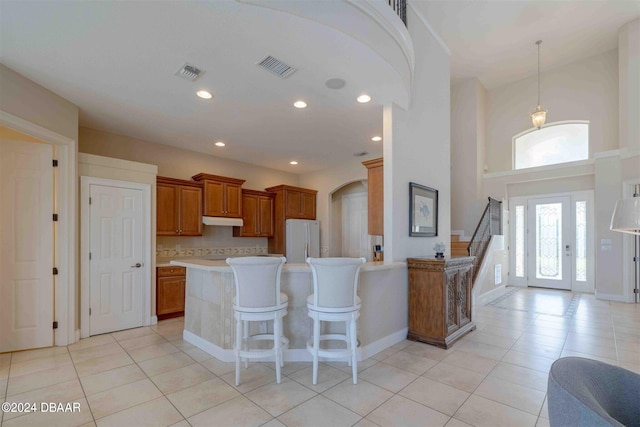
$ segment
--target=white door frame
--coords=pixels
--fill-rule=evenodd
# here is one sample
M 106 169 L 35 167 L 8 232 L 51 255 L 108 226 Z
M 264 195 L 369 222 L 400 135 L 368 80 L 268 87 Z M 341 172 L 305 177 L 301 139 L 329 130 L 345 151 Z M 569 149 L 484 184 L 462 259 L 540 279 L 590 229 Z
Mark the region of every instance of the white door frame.
M 90 225 L 89 198 L 91 185 L 97 185 L 119 187 L 141 190 L 143 194 L 143 218 L 142 222 L 144 267 L 142 272 L 144 285 L 143 294 L 143 326 L 151 325 L 151 232 L 150 228 L 151 222 L 151 186 L 148 184 L 84 176 L 81 176 L 80 205 L 81 227 L 80 260 L 81 274 L 81 314 L 80 318 L 81 324 L 80 337 L 85 338 L 90 336 L 90 324 L 89 311 L 91 298 L 89 253 L 90 249 Z
M 4 111 L 0 110 L 0 125 L 7 127 L 41 140 L 54 146 L 54 156 L 59 162 L 54 196 L 57 204 L 58 221 L 54 247 L 58 274 L 55 278 L 54 305 L 55 318 L 58 322 L 58 329 L 54 329 L 54 346 L 65 346 L 78 340 L 75 326 L 76 292 L 76 201 L 77 191 L 75 182 L 77 142 L 74 140 Z
M 572 277 L 571 291 L 576 292 L 595 293 L 595 203 L 593 190 L 580 191 L 524 196 L 516 196 L 508 199 L 509 207 L 509 267 L 510 272 L 508 281 L 510 285 L 527 287 L 528 283 L 526 277 L 522 278 L 515 277 L 515 205 L 520 204 L 524 204 L 524 223 L 526 228 L 529 220 L 528 215 L 528 204 L 530 200 L 549 197 L 554 197 L 569 196 L 571 200 L 571 205 L 570 209 L 572 220 L 575 216 L 575 202 L 580 199 L 587 200 L 587 240 L 586 244 L 587 248 L 587 282 L 578 282 Z M 573 276 L 575 256 L 575 230 L 572 229 L 570 233 L 572 252 L 571 273 Z M 527 233 L 525 233 L 525 253 L 528 245 L 527 238 Z M 525 255 L 525 263 L 526 269 L 528 261 Z
M 635 275 L 634 277 L 635 262 L 632 262 L 635 253 L 634 249 L 635 239 L 636 236 L 628 233 L 621 233 L 623 236 L 622 252 L 623 266 L 622 278 L 623 282 L 623 302 L 635 303 L 635 296 L 633 292 Z M 633 197 L 635 184 L 640 184 L 640 179 L 632 179 L 630 180 L 625 180 L 622 185 L 622 198 L 629 198 Z

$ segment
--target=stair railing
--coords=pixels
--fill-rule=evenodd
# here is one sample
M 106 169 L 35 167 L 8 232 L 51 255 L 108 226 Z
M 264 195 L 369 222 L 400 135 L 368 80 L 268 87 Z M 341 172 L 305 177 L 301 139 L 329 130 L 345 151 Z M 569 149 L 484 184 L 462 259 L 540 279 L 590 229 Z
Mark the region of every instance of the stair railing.
M 473 278 L 474 283 L 487 250 L 492 236 L 502 234 L 502 217 L 501 201 L 488 197 L 488 203 L 476 228 L 467 249 L 469 256 L 475 256 L 473 264 L 474 267 Z

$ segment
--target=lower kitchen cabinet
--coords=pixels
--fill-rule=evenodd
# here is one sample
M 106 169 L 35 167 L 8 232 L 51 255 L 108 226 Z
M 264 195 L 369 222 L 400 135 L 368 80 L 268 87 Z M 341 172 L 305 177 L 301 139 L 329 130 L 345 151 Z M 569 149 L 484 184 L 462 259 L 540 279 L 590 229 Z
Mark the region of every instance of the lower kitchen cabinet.
M 184 315 L 186 280 L 186 267 L 167 266 L 165 267 L 157 267 L 156 300 L 156 313 L 159 321 L 160 320 Z
M 455 341 L 476 328 L 472 320 L 472 293 L 473 263 L 474 257 L 461 257 L 444 259 L 428 258 L 408 258 L 409 286 L 409 329 L 407 339 L 424 342 L 448 349 Z

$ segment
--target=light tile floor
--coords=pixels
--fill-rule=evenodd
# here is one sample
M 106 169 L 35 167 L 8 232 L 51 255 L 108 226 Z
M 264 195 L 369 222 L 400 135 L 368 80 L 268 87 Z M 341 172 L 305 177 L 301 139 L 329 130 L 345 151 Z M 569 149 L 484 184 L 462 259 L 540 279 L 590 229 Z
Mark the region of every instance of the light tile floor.
M 273 364 L 255 363 L 242 372 L 240 387 L 234 386 L 234 364 L 222 363 L 182 340 L 183 319 L 167 320 L 153 326 L 93 337 L 66 347 L 48 348 L 0 355 L 0 401 L 17 402 L 56 402 L 79 402 L 81 412 L 63 413 L 2 414 L 1 427 L 24 426 L 284 426 L 492 426 L 549 426 L 546 399 L 547 375 L 552 362 L 560 356 L 580 356 L 605 361 L 640 373 L 640 305 L 613 303 L 596 300 L 593 296 L 537 289 L 508 288 L 502 297 L 475 309 L 474 318 L 478 328 L 447 350 L 406 340 L 359 364 L 359 384 L 353 385 L 346 363 L 321 363 L 318 385 L 311 385 L 311 367 L 309 363 L 285 363 L 282 384 L 276 384 Z

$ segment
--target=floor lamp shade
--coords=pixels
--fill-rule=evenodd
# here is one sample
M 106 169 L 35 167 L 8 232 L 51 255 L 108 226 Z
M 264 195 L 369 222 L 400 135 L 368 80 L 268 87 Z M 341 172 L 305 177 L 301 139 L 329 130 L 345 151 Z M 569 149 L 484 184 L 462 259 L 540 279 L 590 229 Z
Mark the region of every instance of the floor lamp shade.
M 631 198 L 626 198 L 618 200 L 614 209 L 611 221 L 610 229 L 613 230 L 627 233 L 640 235 L 640 197 L 635 197 Z

